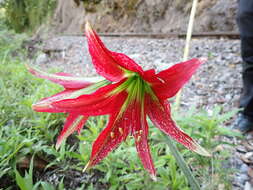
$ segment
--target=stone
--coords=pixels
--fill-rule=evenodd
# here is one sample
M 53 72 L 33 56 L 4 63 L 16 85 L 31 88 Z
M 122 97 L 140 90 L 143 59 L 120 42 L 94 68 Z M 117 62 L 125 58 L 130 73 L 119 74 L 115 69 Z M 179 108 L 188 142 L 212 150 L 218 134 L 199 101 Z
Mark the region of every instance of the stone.
M 42 53 L 38 55 L 35 61 L 37 65 L 38 64 L 42 64 L 47 62 L 48 60 L 48 58 L 46 54 L 44 53 Z
M 247 164 L 242 164 L 240 168 L 240 172 L 243 173 L 247 173 L 249 168 Z
M 253 190 L 253 189 L 252 185 L 248 182 L 246 182 L 244 188 L 244 190 Z

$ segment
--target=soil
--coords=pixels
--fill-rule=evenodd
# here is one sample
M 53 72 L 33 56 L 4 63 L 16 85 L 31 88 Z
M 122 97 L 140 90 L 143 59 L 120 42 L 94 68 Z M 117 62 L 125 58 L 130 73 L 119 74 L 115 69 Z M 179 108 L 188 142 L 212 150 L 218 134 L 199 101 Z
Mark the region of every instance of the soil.
M 191 45 L 190 58 L 195 57 L 208 57 L 208 62 L 202 65 L 198 71 L 188 84 L 184 87 L 182 95 L 181 110 L 187 110 L 190 106 L 195 106 L 200 109 L 205 109 L 211 112 L 214 105 L 220 105 L 224 112 L 230 111 L 238 107 L 238 102 L 242 90 L 241 75 L 240 40 L 220 39 L 193 39 Z M 85 37 L 69 36 L 59 36 L 44 40 L 43 45 L 34 46 L 30 48 L 34 53 L 34 50 L 41 52 L 33 61 L 36 65 L 45 70 L 53 68 L 81 76 L 92 76 L 96 75 L 89 56 Z M 114 51 L 125 53 L 132 58 L 145 69 L 154 68 L 158 71 L 165 69 L 181 60 L 185 40 L 181 39 L 161 39 L 127 38 L 111 38 L 107 37 L 102 39 L 108 48 Z M 236 144 L 233 155 L 230 161 L 230 167 L 235 169 L 233 184 L 233 190 L 239 190 L 247 188 L 250 189 L 253 183 L 253 133 L 246 135 L 244 139 L 229 139 L 229 141 Z

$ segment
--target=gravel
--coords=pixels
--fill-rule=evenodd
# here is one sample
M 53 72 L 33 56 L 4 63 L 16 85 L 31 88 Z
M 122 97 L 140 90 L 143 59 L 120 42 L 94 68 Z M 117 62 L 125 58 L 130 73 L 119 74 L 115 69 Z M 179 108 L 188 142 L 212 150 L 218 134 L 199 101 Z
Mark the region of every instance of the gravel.
M 208 57 L 208 62 L 202 65 L 189 83 L 184 87 L 182 95 L 182 109 L 186 109 L 191 106 L 195 106 L 200 109 L 206 109 L 211 110 L 216 105 L 221 105 L 224 112 L 230 111 L 238 106 L 238 102 L 242 90 L 241 77 L 240 40 L 218 39 L 193 39 L 191 43 L 191 48 L 189 58 L 198 57 Z M 102 38 L 108 48 L 113 51 L 125 53 L 132 58 L 145 69 L 154 68 L 158 72 L 169 67 L 174 64 L 181 61 L 185 40 L 181 39 L 163 39 L 131 38 Z M 80 76 L 94 76 L 96 73 L 92 66 L 90 57 L 87 48 L 87 43 L 85 37 L 77 36 L 61 36 L 45 40 L 40 49 L 42 53 L 34 59 L 34 63 L 45 70 L 49 68 L 54 68 Z M 248 134 L 246 140 L 233 139 L 238 146 L 234 151 L 234 155 L 231 159 L 232 165 L 237 170 L 233 182 L 235 190 L 248 188 L 253 179 L 253 158 L 241 159 L 252 151 L 253 147 L 253 134 Z M 249 172 L 249 171 L 252 171 L 252 177 Z M 246 147 L 245 143 L 249 143 Z
M 237 106 L 239 97 L 241 92 L 241 69 L 240 46 L 238 40 L 216 39 L 192 39 L 190 58 L 197 57 L 208 57 L 208 62 L 201 67 L 190 83 L 187 84 L 183 91 L 182 106 L 188 107 L 193 105 L 199 107 L 209 108 L 216 104 L 222 105 L 225 112 Z M 155 39 L 123 38 L 102 38 L 109 49 L 119 52 L 123 52 L 132 58 L 145 69 L 155 68 L 157 72 L 166 68 L 180 61 L 182 57 L 182 53 L 184 48 L 184 39 Z M 85 37 L 77 37 L 64 36 L 47 39 L 41 49 L 43 53 L 39 55 L 35 61 L 41 67 L 51 68 L 55 67 L 66 72 L 72 73 L 76 75 L 89 76 L 94 76 L 96 73 L 91 64 L 91 60 L 87 49 L 87 45 Z

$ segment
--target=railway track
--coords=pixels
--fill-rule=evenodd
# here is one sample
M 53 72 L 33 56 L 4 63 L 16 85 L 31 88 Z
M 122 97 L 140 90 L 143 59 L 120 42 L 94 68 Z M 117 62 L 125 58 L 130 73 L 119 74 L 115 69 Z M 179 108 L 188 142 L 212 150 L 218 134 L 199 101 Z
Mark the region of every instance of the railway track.
M 180 33 L 172 32 L 170 33 L 99 33 L 100 36 L 107 37 L 113 37 L 132 38 L 154 38 L 158 39 L 175 38 L 184 38 L 186 37 L 186 33 Z M 192 38 L 220 38 L 235 39 L 239 39 L 240 37 L 239 33 L 237 32 L 202 32 L 198 33 L 194 33 L 192 34 Z M 69 34 L 65 36 L 82 36 L 85 34 Z

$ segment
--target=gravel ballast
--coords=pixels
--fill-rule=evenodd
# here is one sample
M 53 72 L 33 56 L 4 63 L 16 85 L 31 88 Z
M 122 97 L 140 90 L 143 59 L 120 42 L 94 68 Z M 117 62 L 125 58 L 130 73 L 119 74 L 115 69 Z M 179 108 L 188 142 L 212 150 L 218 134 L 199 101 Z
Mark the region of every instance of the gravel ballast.
M 191 48 L 189 58 L 200 57 L 204 57 L 208 58 L 207 63 L 203 64 L 188 84 L 183 88 L 182 95 L 182 109 L 186 109 L 192 106 L 202 109 L 212 109 L 215 105 L 219 105 L 223 107 L 223 112 L 229 111 L 237 107 L 240 96 L 242 90 L 241 77 L 240 41 L 227 39 L 193 39 L 191 43 Z M 108 48 L 113 51 L 125 53 L 132 58 L 145 69 L 155 68 L 157 72 L 167 68 L 176 63 L 180 62 L 183 52 L 185 39 L 163 39 L 131 38 L 111 38 L 107 37 L 102 39 Z M 52 38 L 44 41 L 43 45 L 38 48 L 44 53 L 40 53 L 34 61 L 36 65 L 45 70 L 53 68 L 76 75 L 83 76 L 95 76 L 96 73 L 92 66 L 90 56 L 88 52 L 86 38 L 81 36 L 62 36 Z M 248 159 L 248 163 L 240 157 L 253 153 L 253 139 L 252 134 L 246 136 L 247 141 L 234 139 L 234 142 L 241 146 L 240 150 L 234 149 L 235 154 L 232 159 L 233 165 L 238 170 L 233 181 L 234 189 L 244 189 L 250 187 L 253 181 L 253 172 L 251 177 L 249 171 L 253 171 L 253 157 Z M 247 147 L 244 142 L 252 145 Z

